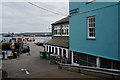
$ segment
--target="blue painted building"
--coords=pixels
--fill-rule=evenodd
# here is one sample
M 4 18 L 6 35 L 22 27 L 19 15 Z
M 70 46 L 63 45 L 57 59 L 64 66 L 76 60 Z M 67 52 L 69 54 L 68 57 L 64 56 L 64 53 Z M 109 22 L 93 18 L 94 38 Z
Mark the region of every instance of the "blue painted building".
M 70 2 L 70 19 L 69 17 L 70 23 L 70 42 L 69 47 L 72 52 L 72 63 L 75 65 L 91 66 L 94 67 L 105 68 L 116 69 L 120 69 L 120 30 L 120 0 L 115 0 L 115 2 L 102 2 L 102 0 L 81 0 L 81 2 Z

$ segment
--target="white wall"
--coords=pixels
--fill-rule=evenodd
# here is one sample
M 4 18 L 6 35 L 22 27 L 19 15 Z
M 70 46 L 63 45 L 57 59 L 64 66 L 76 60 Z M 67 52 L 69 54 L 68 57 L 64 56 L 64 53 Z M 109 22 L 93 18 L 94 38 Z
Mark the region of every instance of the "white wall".
M 66 51 L 66 56 L 68 59 L 68 50 L 69 49 L 56 46 L 48 45 L 45 45 L 45 49 L 47 52 L 49 52 L 49 46 L 51 47 L 51 51 L 52 51 L 52 47 L 54 47 L 54 53 L 54 55 L 56 50 L 55 49 L 56 47 L 58 50 L 57 51 L 57 55 L 61 54 L 59 53 L 59 48 L 61 48 L 62 50 L 62 57 L 63 55 L 63 49 L 65 49 Z M 48 51 L 47 50 L 47 46 L 48 46 Z

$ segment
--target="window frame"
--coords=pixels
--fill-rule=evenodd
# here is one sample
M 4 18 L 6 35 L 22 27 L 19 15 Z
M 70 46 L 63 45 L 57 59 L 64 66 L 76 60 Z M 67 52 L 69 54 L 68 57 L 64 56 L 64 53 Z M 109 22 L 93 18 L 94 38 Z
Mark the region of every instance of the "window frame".
M 62 34 L 60 35 L 65 36 L 69 36 L 69 24 L 63 24 L 62 27 Z M 65 32 L 64 33 L 64 31 L 65 31 Z
M 55 26 L 54 27 L 54 31 L 53 29 L 54 35 L 55 36 L 60 36 L 61 34 L 61 26 L 59 25 Z
M 96 21 L 96 17 L 94 16 L 90 16 L 88 17 L 87 18 L 87 39 L 94 39 L 92 40 L 96 39 L 96 28 L 95 30 Z M 90 36 L 90 30 L 88 29 L 94 29 L 95 31 L 94 30 L 91 34 L 94 36 Z M 89 23 L 91 22 L 89 21 L 90 19 L 90 18 L 94 18 L 94 22 Z M 89 26 L 92 25 L 91 27 Z M 94 27 L 93 25 L 94 23 Z

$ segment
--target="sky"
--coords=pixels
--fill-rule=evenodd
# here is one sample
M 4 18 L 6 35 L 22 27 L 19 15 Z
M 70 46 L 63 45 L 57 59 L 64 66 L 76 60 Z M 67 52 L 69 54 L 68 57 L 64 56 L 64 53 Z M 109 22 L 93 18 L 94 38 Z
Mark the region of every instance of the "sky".
M 12 32 L 16 33 L 17 31 L 17 33 L 22 32 L 47 32 L 51 31 L 51 25 L 52 23 L 65 17 L 69 14 L 69 6 L 68 2 L 31 2 L 34 4 L 40 7 L 40 8 L 37 7 L 30 4 L 25 1 L 26 2 L 2 2 L 2 4 L 0 4 L 0 5 L 2 8 L 2 10 L 0 12 L 2 11 L 2 15 L 0 15 L 0 22 L 2 19 L 2 32 Z M 44 8 L 45 10 L 42 9 Z

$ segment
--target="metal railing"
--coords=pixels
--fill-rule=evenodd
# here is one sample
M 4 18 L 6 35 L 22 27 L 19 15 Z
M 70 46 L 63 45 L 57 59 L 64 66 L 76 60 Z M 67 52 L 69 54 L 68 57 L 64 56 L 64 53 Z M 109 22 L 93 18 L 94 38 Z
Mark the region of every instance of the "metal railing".
M 107 74 L 114 76 L 120 76 L 120 70 L 110 69 L 101 68 L 93 67 L 81 66 L 77 66 L 69 64 L 64 64 L 60 63 L 58 66 L 59 69 L 65 68 L 69 68 L 78 69 L 79 71 L 82 70 L 90 71 L 95 72 Z

